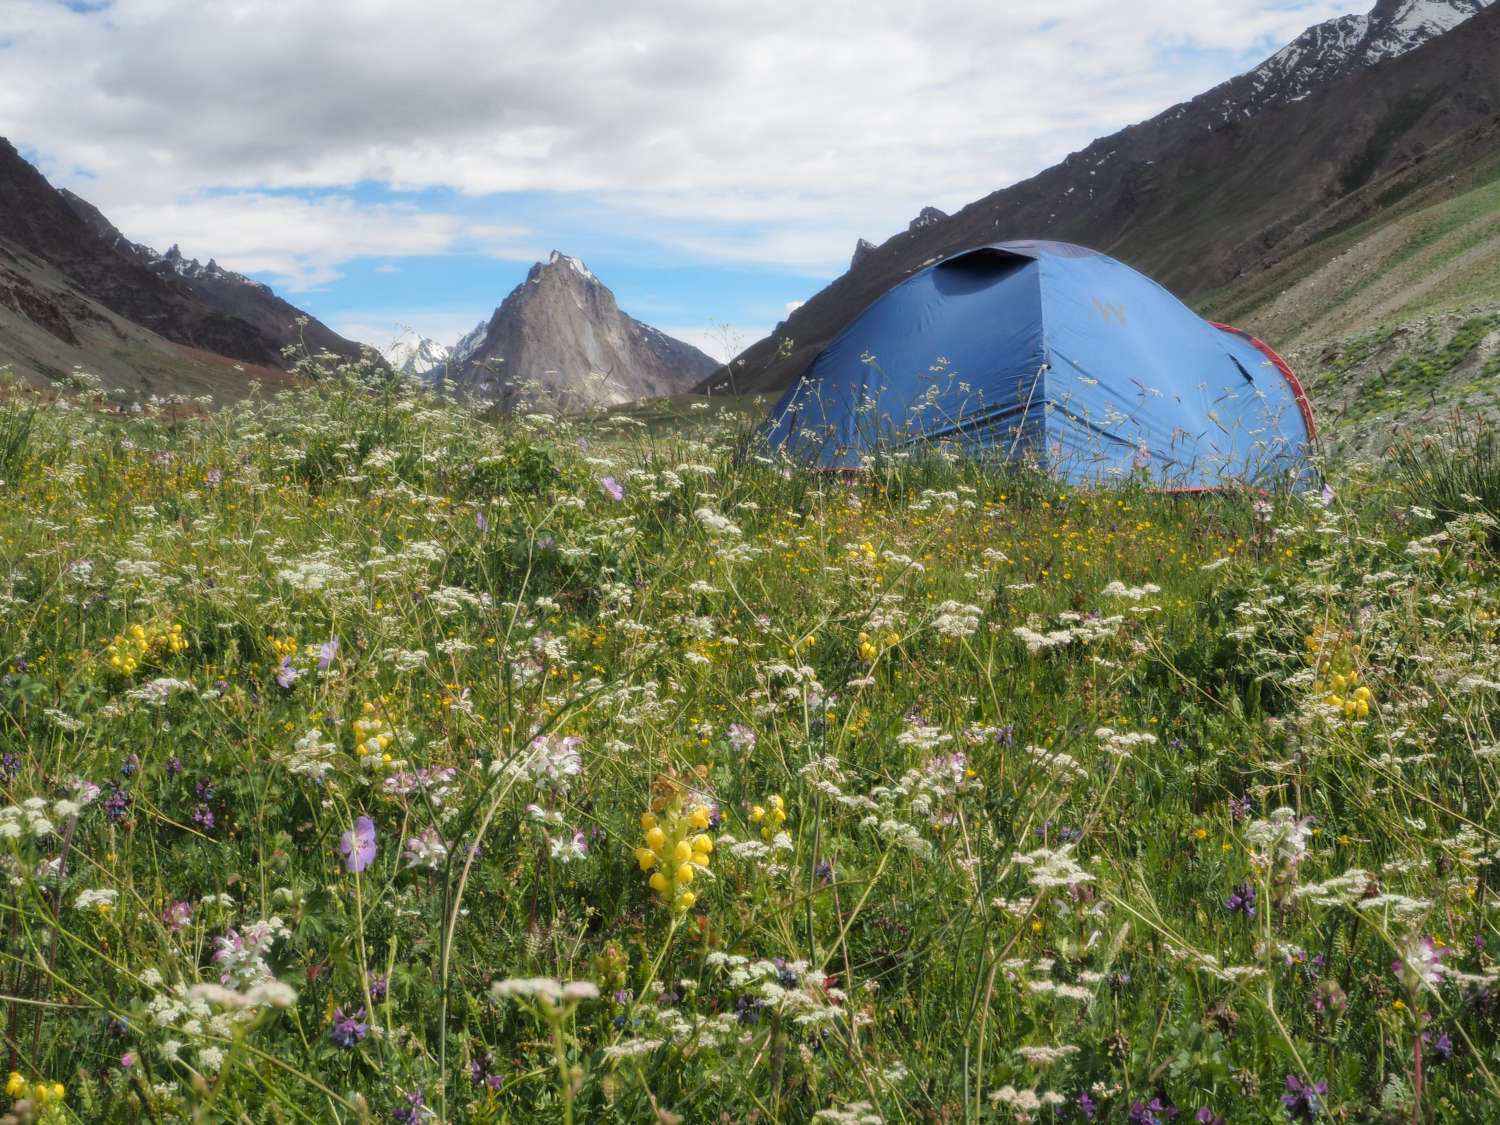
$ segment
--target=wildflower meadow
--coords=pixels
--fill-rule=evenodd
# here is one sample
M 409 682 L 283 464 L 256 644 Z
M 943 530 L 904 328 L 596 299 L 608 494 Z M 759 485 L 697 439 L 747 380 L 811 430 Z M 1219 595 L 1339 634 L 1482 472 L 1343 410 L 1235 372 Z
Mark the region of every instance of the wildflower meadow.
M 576 418 L 475 411 L 354 366 L 301 389 L 210 411 L 173 403 L 124 412 L 92 396 L 7 392 L 0 430 L 0 863 L 5 1122 L 1117 1122 L 1121 1123 L 1474 1122 L 1500 1119 L 1500 708 L 1500 479 L 1479 472 L 1434 504 L 1423 473 L 1463 462 L 1473 443 L 1415 449 L 1380 467 L 1337 466 L 1303 492 L 1154 493 L 1137 482 L 1083 490 L 1004 463 L 953 459 L 939 447 L 832 476 L 776 462 L 754 446 L 750 414 L 710 400 L 666 423 L 625 412 Z

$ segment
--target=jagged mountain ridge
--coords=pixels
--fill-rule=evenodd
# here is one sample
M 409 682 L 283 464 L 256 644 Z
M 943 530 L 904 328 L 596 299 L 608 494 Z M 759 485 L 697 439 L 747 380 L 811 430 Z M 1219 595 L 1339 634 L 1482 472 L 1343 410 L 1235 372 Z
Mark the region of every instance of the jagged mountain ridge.
M 464 355 L 471 337 L 461 340 L 449 362 L 449 376 L 461 394 L 509 407 L 522 405 L 567 411 L 591 409 L 682 392 L 696 385 L 720 364 L 694 347 L 628 316 L 618 308 L 614 295 L 581 261 L 554 250 L 547 262 L 534 264 L 523 283 L 510 293 L 485 325 L 483 337 Z
M 163 278 L 176 281 L 204 302 L 251 324 L 275 343 L 278 350 L 289 346 L 313 354 L 325 352 L 348 359 L 360 358 L 361 344 L 344 338 L 313 317 L 278 296 L 270 286 L 224 268 L 211 258 L 206 265 L 185 257 L 175 243 L 163 255 L 151 247 L 128 239 L 92 204 L 64 188 L 59 193 L 78 216 L 113 250 Z
M 848 270 L 741 355 L 740 390 L 775 390 L 795 381 L 827 341 L 884 290 L 927 264 L 970 246 L 1011 238 L 1050 238 L 1089 244 L 1141 269 L 1187 297 L 1211 290 L 1302 245 L 1332 205 L 1386 179 L 1489 120 L 1500 100 L 1500 7 L 1477 0 L 1380 0 L 1369 14 L 1319 24 L 1255 69 L 1150 119 L 1098 140 L 1036 176 L 986 196 L 947 218 L 918 222 L 875 248 L 862 241 Z M 716 375 L 703 385 L 719 390 L 728 381 Z
M 161 276 L 114 249 L 78 215 L 63 196 L 4 139 L 0 137 L 0 237 L 8 267 L 8 291 L 16 295 L 28 290 L 30 298 L 13 297 L 12 305 L 31 319 L 65 342 L 78 337 L 71 320 L 84 316 L 78 301 L 94 301 L 111 312 L 177 343 L 253 364 L 275 367 L 280 365 L 279 346 L 252 325 L 202 301 L 183 286 Z M 74 292 L 58 298 L 30 277 L 37 265 L 50 266 L 64 276 Z
M 1204 101 L 1217 107 L 1222 119 L 1251 116 L 1271 106 L 1300 100 L 1313 91 L 1390 58 L 1398 57 L 1449 31 L 1490 5 L 1494 0 L 1378 0 L 1370 13 L 1341 16 L 1313 26 L 1258 66 L 1192 100 L 1188 105 Z

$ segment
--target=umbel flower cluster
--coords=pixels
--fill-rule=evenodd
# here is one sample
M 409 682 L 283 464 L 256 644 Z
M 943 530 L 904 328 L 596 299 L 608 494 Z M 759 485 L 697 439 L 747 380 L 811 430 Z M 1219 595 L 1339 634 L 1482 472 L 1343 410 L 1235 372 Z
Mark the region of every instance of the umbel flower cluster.
M 701 873 L 708 870 L 714 846 L 709 830 L 712 811 L 709 805 L 701 803 L 686 803 L 682 795 L 674 792 L 671 796 L 654 800 L 656 811 L 643 813 L 639 822 L 644 835 L 644 845 L 636 848 L 635 855 L 641 871 L 650 872 L 649 885 L 679 915 L 691 910 L 698 898 L 692 887 Z
M 122 675 L 131 675 L 143 664 L 165 654 L 179 655 L 187 648 L 187 642 L 180 624 L 164 624 L 154 619 L 143 624 L 134 624 L 112 639 L 105 651 L 111 667 Z

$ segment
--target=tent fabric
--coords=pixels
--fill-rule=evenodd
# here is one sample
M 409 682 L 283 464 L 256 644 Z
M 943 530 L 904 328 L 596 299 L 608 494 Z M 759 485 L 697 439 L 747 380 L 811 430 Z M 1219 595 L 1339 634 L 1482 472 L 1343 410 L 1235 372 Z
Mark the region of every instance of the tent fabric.
M 1098 252 L 1058 242 L 1016 241 L 970 249 L 919 271 L 882 295 L 829 343 L 773 410 L 764 432 L 769 446 L 828 469 L 855 468 L 883 453 L 938 441 L 963 452 L 996 454 L 1028 460 L 1062 478 L 1081 483 L 1144 473 L 1156 486 L 1189 488 L 1297 482 L 1315 429 L 1305 395 L 1285 362 L 1254 336 L 1203 320 L 1151 279 Z

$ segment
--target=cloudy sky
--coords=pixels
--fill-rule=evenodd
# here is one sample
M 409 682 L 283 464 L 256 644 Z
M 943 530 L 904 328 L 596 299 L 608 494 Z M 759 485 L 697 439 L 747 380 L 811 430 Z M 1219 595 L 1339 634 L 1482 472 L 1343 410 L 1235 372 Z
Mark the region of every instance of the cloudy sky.
M 632 315 L 716 352 L 764 336 L 789 308 L 844 271 L 858 237 L 883 242 L 928 203 L 948 211 L 1045 168 L 1085 144 L 1248 69 L 1313 22 L 1369 8 L 1369 0 L 823 0 L 530 0 L 0 0 L 0 130 L 53 181 L 95 203 L 128 237 L 252 274 L 348 336 L 384 346 L 406 325 L 448 344 L 479 321 L 554 247 L 584 260 Z

